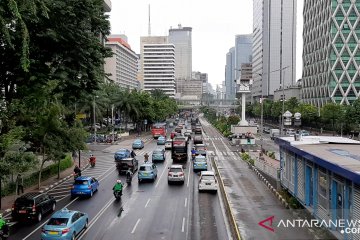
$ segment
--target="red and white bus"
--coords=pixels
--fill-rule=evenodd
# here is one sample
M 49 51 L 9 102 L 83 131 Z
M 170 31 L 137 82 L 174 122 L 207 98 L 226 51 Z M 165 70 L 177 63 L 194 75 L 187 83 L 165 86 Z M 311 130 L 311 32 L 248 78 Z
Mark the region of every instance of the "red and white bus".
M 162 136 L 166 137 L 166 123 L 156 123 L 151 126 L 151 130 L 152 136 L 155 138 L 159 138 L 157 137 Z

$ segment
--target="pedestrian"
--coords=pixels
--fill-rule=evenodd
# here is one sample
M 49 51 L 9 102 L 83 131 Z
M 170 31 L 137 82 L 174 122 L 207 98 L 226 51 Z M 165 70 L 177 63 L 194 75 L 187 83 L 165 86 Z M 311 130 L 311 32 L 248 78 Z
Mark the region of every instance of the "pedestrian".
M 23 195 L 24 191 L 23 178 L 21 174 L 19 173 L 17 176 L 17 181 L 16 179 L 17 185 L 17 194 L 20 195 L 20 190 Z

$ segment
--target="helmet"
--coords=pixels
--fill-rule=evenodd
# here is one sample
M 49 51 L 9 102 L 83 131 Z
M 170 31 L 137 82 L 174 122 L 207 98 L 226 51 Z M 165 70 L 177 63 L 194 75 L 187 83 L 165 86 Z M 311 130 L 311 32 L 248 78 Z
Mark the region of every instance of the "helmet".
M 93 154 L 90 154 L 90 157 L 93 157 Z
M 121 183 L 121 182 L 120 178 L 118 181 L 117 179 L 117 183 Z

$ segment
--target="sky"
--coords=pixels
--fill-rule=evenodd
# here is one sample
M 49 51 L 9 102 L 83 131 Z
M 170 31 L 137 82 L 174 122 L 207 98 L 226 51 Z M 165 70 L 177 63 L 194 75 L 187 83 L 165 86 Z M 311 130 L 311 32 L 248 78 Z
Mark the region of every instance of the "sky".
M 184 27 L 192 27 L 192 49 L 193 59 L 192 70 L 208 73 L 208 78 L 214 89 L 216 84 L 221 84 L 225 77 L 226 52 L 235 45 L 235 35 L 252 33 L 253 16 L 252 13 L 253 9 L 252 0 L 223 0 L 221 1 L 209 0 L 130 0 L 126 1 L 120 0 L 112 0 L 112 10 L 110 14 L 111 30 L 111 34 L 123 34 L 127 35 L 130 46 L 136 53 L 140 53 L 140 36 L 148 36 L 148 6 L 150 3 L 151 13 L 151 36 L 167 36 L 170 27 L 177 28 L 179 23 Z M 297 70 L 296 79 L 301 78 L 302 32 L 302 10 L 303 0 L 298 0 L 297 13 Z

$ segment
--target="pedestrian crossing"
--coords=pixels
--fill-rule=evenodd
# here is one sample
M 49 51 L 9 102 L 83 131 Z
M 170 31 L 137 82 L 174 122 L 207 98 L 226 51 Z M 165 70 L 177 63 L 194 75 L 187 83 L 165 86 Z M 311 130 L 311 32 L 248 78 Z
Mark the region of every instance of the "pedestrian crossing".
M 226 138 L 222 137 L 204 137 L 204 140 L 223 140 Z
M 95 167 L 88 167 L 82 171 L 82 176 L 90 176 L 99 179 L 111 169 L 115 168 L 114 158 L 113 155 L 104 155 L 102 156 L 97 158 Z M 70 195 L 71 188 L 74 182 L 73 178 L 71 177 L 66 181 L 50 189 L 48 192 L 51 195 L 57 200 L 55 201 L 59 201 L 66 197 Z
M 233 152 L 219 151 L 217 151 L 215 152 L 217 156 L 238 156 Z

